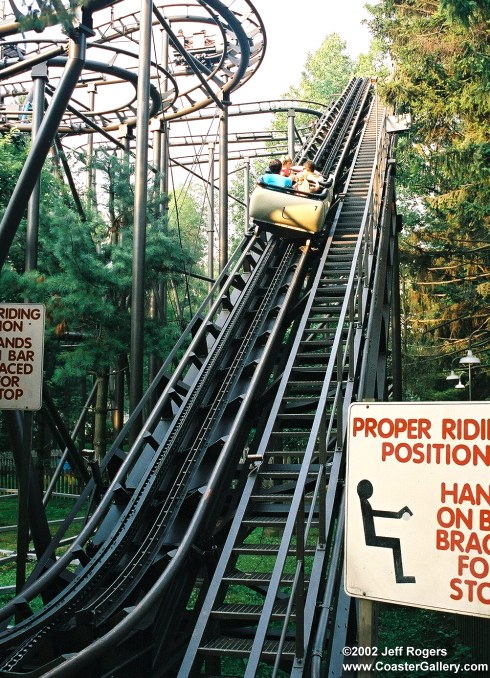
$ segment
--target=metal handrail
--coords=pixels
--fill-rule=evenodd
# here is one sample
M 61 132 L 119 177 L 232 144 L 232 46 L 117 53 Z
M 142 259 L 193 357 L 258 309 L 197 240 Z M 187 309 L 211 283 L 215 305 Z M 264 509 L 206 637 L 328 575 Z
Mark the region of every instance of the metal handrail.
M 336 365 L 336 392 L 332 409 L 332 417 L 330 423 L 330 430 L 333 426 L 333 416 L 337 418 L 336 431 L 336 448 L 339 452 L 343 449 L 346 432 L 346 405 L 343 386 L 343 373 L 345 365 L 349 363 L 349 375 L 353 377 L 350 366 L 356 364 L 356 356 L 351 353 L 355 347 L 354 334 L 358 329 L 356 325 L 364 325 L 364 318 L 359 316 L 356 323 L 356 308 L 367 310 L 367 306 L 362 304 L 364 289 L 359 283 L 359 262 L 364 262 L 361 271 L 363 279 L 369 279 L 372 257 L 365 256 L 370 249 L 375 238 L 374 231 L 379 213 L 380 200 L 375 202 L 375 190 L 383 176 L 386 158 L 381 157 L 381 163 L 377 149 L 363 219 L 357 244 L 355 249 L 343 304 L 340 313 L 330 358 L 319 400 L 319 404 L 305 452 L 303 467 L 309 467 L 315 455 L 315 450 L 319 443 L 320 432 L 325 430 L 325 404 L 332 387 L 332 376 Z M 289 515 L 294 517 L 295 522 L 304 521 L 304 510 L 301 510 L 307 475 L 307 469 L 303 468 L 298 479 Z M 278 556 L 275 571 L 272 576 L 268 596 L 274 599 L 278 588 L 272 588 L 272 581 L 279 582 L 284 571 L 285 561 Z M 283 539 L 290 545 L 292 534 L 285 529 Z M 348 324 L 348 339 L 343 340 L 344 328 Z M 259 640 L 255 649 L 255 657 L 260 655 Z M 318 472 L 318 480 L 322 473 L 321 468 Z M 303 660 L 304 652 L 302 653 L 298 660 Z M 374 107 L 374 101 L 370 109 L 372 114 Z M 310 512 L 315 508 L 312 501 Z M 287 623 L 285 620 L 283 627 L 284 632 Z M 281 553 L 288 552 L 285 547 Z M 280 566 L 280 573 L 275 572 Z M 325 444 L 321 442 L 320 447 Z
M 364 302 L 365 290 L 364 281 L 370 277 L 373 254 L 372 245 L 375 240 L 375 233 L 381 217 L 381 195 L 377 201 L 375 187 L 379 188 L 385 177 L 385 172 L 389 149 L 389 143 L 384 132 L 386 120 L 386 112 L 384 112 L 381 125 L 377 126 L 379 133 L 376 145 L 376 161 L 368 195 L 367 211 L 365 215 L 363 233 L 363 248 L 359 254 L 358 261 L 353 263 L 358 267 L 357 284 L 352 287 L 350 304 L 358 309 L 357 322 L 351 317 L 352 329 L 360 334 L 370 314 L 367 313 L 368 305 Z M 322 613 L 319 620 L 317 633 L 312 652 L 312 663 L 311 672 L 312 678 L 319 678 L 322 652 L 324 645 L 331 600 L 333 593 L 334 580 L 336 576 L 334 557 L 332 557 L 333 566 L 327 582 Z M 343 502 L 343 491 L 342 494 L 342 504 L 339 511 L 338 537 L 335 541 L 338 561 L 342 552 L 341 545 L 344 527 Z M 349 342 L 349 349 L 348 360 L 358 364 L 360 351 L 359 342 L 355 342 L 354 347 Z M 342 437 L 342 449 L 344 449 L 347 433 L 347 422 L 345 417 L 343 424 Z M 358 389 L 358 393 L 362 398 L 363 388 L 361 383 Z M 349 402 L 345 402 L 343 410 L 347 410 Z M 358 266 L 362 264 L 362 271 Z

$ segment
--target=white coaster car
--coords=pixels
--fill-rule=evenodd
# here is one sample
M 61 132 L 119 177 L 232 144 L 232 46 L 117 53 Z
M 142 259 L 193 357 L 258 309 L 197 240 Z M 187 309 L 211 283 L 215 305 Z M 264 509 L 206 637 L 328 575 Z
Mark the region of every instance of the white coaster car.
M 333 182 L 329 179 L 322 187 L 321 193 L 306 193 L 292 189 L 286 189 L 268 186 L 259 183 L 252 193 L 250 204 L 250 216 L 258 226 L 270 230 L 267 226 L 273 226 L 299 232 L 315 234 L 323 230 L 325 219 L 333 197 Z

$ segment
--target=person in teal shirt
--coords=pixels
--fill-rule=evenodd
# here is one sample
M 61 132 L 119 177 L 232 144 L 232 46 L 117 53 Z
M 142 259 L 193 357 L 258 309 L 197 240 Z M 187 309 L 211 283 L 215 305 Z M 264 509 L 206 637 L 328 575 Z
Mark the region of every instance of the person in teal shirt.
M 269 164 L 269 173 L 262 175 L 259 179 L 260 183 L 270 186 L 282 188 L 292 188 L 293 184 L 291 178 L 281 175 L 282 164 L 279 159 L 272 159 Z

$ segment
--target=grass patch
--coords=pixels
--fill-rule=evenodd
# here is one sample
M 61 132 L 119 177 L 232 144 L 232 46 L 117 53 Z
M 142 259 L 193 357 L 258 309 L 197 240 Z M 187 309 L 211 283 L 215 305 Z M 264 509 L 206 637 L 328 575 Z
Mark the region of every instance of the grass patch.
M 14 526 L 12 530 L 0 533 L 0 549 L 15 552 L 17 548 L 17 532 L 16 528 L 17 518 L 17 496 L 9 496 L 0 499 L 0 526 Z M 72 498 L 52 497 L 46 508 L 48 521 L 64 519 L 73 506 L 76 500 Z M 16 566 L 14 561 L 0 565 L 0 587 L 14 586 L 16 578 Z M 82 523 L 78 522 L 73 524 L 66 532 L 65 537 L 75 536 L 80 531 Z M 4 605 L 11 600 L 14 594 L 10 592 L 0 593 L 0 606 Z M 29 560 L 26 565 L 26 576 L 28 577 L 35 567 L 35 562 Z M 59 527 L 59 525 L 50 526 L 51 534 L 54 535 Z M 83 516 L 85 509 L 81 509 L 78 516 Z M 58 555 L 65 549 L 61 548 L 57 550 Z
M 5 498 L 0 498 L 0 527 L 14 526 L 14 529 L 6 532 L 0 532 L 0 549 L 11 550 L 16 550 L 17 533 L 15 527 L 17 523 L 17 496 L 10 496 Z M 72 498 L 56 497 L 52 497 L 46 508 L 46 512 L 48 521 L 64 519 L 73 506 L 76 500 Z M 78 533 L 80 527 L 80 523 L 75 523 L 67 532 L 67 536 L 71 536 Z M 54 534 L 59 526 L 55 525 L 51 527 L 51 533 Z M 82 508 L 78 515 L 83 517 L 86 509 Z
M 387 648 L 394 649 L 398 647 L 402 648 L 403 654 L 398 656 L 378 657 L 384 662 L 391 665 L 405 662 L 416 664 L 426 661 L 430 664 L 443 663 L 461 665 L 457 676 L 471 676 L 476 674 L 463 671 L 463 664 L 471 661 L 472 654 L 470 649 L 460 643 L 453 615 L 424 609 L 385 604 L 379 604 L 378 639 L 378 647 L 380 655 Z M 435 670 L 429 673 L 425 670 L 416 670 L 411 672 L 395 671 L 383 671 L 383 678 L 425 678 L 429 675 L 433 678 L 447 678 L 448 673 L 443 671 Z M 415 657 L 407 655 L 407 646 L 427 653 L 439 651 L 439 656 Z

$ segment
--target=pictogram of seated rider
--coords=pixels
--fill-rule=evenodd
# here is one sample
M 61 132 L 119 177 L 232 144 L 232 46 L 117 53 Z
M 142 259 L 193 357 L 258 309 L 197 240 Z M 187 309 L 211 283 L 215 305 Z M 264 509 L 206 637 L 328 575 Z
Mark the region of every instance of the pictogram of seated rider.
M 406 518 L 413 515 L 412 511 L 406 506 L 399 510 L 398 512 L 374 510 L 371 505 L 369 500 L 373 493 L 373 485 L 368 479 L 362 479 L 357 486 L 357 491 L 360 501 L 366 545 L 371 546 L 388 548 L 392 549 L 394 562 L 395 574 L 396 583 L 415 583 L 415 577 L 403 575 L 403 570 L 401 550 L 401 544 L 399 538 L 377 536 L 374 523 L 374 518 L 392 518 L 399 519 L 403 517 Z

